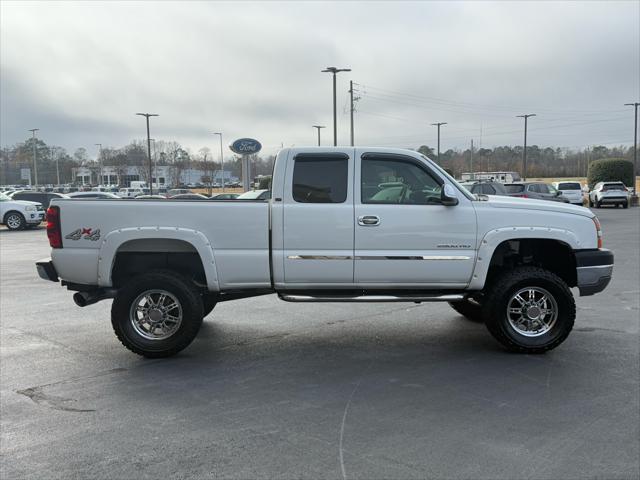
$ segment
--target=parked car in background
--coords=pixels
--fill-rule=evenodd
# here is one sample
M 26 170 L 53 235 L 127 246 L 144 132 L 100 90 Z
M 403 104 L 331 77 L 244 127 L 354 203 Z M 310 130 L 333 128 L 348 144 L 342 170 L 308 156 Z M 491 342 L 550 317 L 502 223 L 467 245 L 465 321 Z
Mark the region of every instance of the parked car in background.
M 93 191 L 89 192 L 76 192 L 68 194 L 68 197 L 76 199 L 88 199 L 92 198 L 99 199 L 122 199 L 117 195 L 110 192 L 102 192 Z
M 167 197 L 173 200 L 209 200 L 209 197 L 206 196 L 201 194 L 193 193 L 188 193 L 184 194 L 180 194 L 169 197 Z
M 589 194 L 589 206 L 599 208 L 604 205 L 613 205 L 616 207 L 621 204 L 623 208 L 628 208 L 630 201 L 631 193 L 622 182 L 599 182 L 594 187 Z
M 157 194 L 152 195 L 148 194 L 143 194 L 135 197 L 135 199 L 153 199 L 166 200 L 166 197 L 161 195 L 155 195 Z
M 231 200 L 235 199 L 240 195 L 236 193 L 221 193 L 219 194 L 215 194 L 211 196 L 211 199 L 222 200 Z
M 184 188 L 178 188 L 176 189 L 171 189 L 167 191 L 167 196 L 170 198 L 176 195 L 183 194 L 188 194 L 192 193 L 191 190 Z
M 11 197 L 14 200 L 23 200 L 40 203 L 46 211 L 47 207 L 48 209 L 50 203 L 53 198 L 69 198 L 67 195 L 59 193 L 53 192 L 20 191 L 19 191 L 15 191 Z
M 22 200 L 15 200 L 0 192 L 0 223 L 6 225 L 9 230 L 20 230 L 32 226 L 38 226 L 44 219 L 45 215 L 45 211 L 43 207 L 40 203 Z
M 506 196 L 510 196 L 503 184 L 499 182 L 491 181 L 477 181 L 475 182 L 462 182 L 461 185 L 465 187 L 469 191 L 474 194 L 495 195 Z
M 118 196 L 122 198 L 133 198 L 139 195 L 140 195 L 144 194 L 143 190 L 139 188 L 121 188 L 117 193 Z
M 549 184 L 542 182 L 518 182 L 504 185 L 509 196 L 542 200 L 546 200 L 566 203 L 570 203 L 569 199 L 563 196 L 556 188 Z
M 239 195 L 235 200 L 265 200 L 270 198 L 271 194 L 270 190 L 262 189 L 264 190 L 257 190 L 249 191 Z
M 557 189 L 562 195 L 568 199 L 570 203 L 582 206 L 584 200 L 584 196 L 581 183 L 576 181 L 566 181 L 562 182 L 552 182 L 553 187 Z

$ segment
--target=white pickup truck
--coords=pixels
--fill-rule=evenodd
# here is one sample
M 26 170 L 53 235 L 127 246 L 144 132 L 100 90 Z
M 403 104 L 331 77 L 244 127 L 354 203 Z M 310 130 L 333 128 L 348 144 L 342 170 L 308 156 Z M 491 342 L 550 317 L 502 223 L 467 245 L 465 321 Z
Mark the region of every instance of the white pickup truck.
M 285 148 L 278 153 L 273 172 L 271 199 L 254 201 L 124 200 L 54 200 L 48 212 L 48 235 L 52 249 L 51 258 L 36 263 L 40 276 L 75 290 L 74 300 L 80 307 L 112 297 L 111 319 L 116 335 L 129 350 L 148 357 L 170 356 L 187 347 L 197 334 L 203 319 L 218 302 L 272 293 L 290 302 L 449 302 L 456 311 L 473 320 L 484 322 L 493 336 L 509 350 L 528 353 L 546 352 L 563 342 L 573 327 L 576 309 L 570 288 L 576 286 L 582 296 L 600 292 L 610 283 L 614 254 L 603 248 L 599 219 L 587 208 L 553 202 L 470 194 L 434 162 L 416 152 L 394 148 Z

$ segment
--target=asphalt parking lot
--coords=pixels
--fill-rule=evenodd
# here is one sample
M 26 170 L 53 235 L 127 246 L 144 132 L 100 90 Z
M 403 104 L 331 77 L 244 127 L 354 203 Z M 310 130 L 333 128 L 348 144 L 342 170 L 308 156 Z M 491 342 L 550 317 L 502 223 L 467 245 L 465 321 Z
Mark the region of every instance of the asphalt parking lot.
M 505 353 L 482 326 L 465 320 L 445 304 L 284 304 L 273 295 L 220 304 L 206 320 L 194 344 L 176 358 L 150 361 L 133 355 L 118 343 L 109 321 L 110 300 L 80 309 L 72 301 L 70 292 L 38 278 L 33 263 L 50 253 L 44 229 L 16 232 L 0 231 L 0 333 L 1 479 L 86 478 L 419 478 L 478 479 L 637 478 L 640 474 L 639 316 L 640 282 L 640 208 L 598 210 L 607 246 L 617 255 L 613 281 L 603 294 L 577 299 L 578 316 L 573 333 L 561 347 L 541 357 Z

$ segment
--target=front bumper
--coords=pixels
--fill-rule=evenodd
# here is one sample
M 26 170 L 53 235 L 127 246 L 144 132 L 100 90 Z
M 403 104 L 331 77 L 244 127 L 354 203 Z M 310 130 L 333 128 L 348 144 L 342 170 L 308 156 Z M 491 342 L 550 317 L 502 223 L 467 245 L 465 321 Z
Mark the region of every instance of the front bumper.
M 50 259 L 44 259 L 36 262 L 36 267 L 38 274 L 42 279 L 51 281 L 58 282 L 59 280 L 56 269 Z
M 577 275 L 577 286 L 580 292 L 580 296 L 588 296 L 603 291 L 611 281 L 614 262 L 614 255 L 610 250 L 604 249 L 598 249 L 594 250 L 580 250 L 575 252 Z

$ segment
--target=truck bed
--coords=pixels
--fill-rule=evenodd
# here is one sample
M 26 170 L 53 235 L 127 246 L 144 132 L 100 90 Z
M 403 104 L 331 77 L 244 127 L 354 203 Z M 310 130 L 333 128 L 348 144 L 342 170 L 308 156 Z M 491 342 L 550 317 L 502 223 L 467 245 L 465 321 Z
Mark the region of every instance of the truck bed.
M 117 251 L 148 251 L 151 242 L 153 251 L 180 248 L 180 242 L 188 249 L 184 239 L 194 238 L 193 244 L 200 247 L 200 253 L 209 286 L 223 289 L 269 287 L 271 283 L 269 263 L 269 203 L 262 201 L 205 201 L 138 199 L 107 200 L 101 199 L 56 199 L 51 204 L 59 207 L 64 248 L 53 250 L 52 257 L 61 279 L 95 284 L 97 277 L 99 286 L 110 286 L 111 281 L 100 274 L 100 262 L 113 262 Z M 165 238 L 168 230 L 179 232 L 175 241 L 153 242 L 154 231 L 162 231 Z

